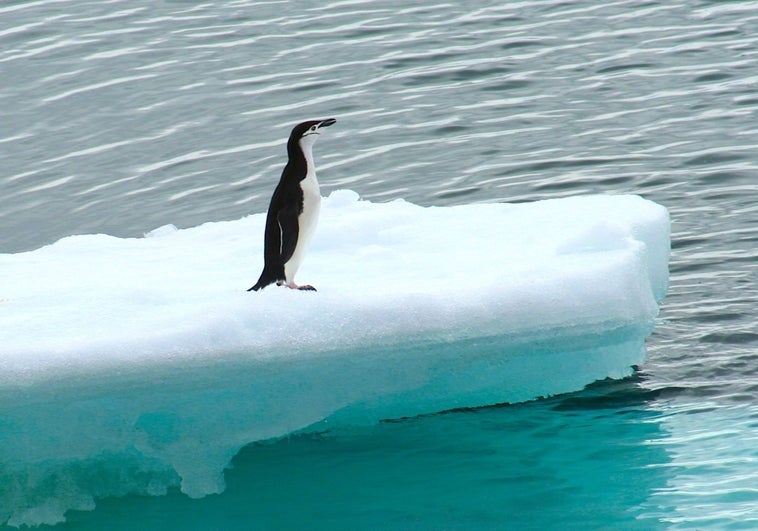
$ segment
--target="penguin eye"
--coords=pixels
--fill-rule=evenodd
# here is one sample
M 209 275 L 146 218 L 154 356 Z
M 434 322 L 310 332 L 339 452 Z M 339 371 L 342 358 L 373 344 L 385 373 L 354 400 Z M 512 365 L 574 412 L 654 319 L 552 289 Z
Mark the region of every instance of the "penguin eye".
M 316 130 L 316 126 L 314 124 L 311 128 L 311 131 L 315 131 Z

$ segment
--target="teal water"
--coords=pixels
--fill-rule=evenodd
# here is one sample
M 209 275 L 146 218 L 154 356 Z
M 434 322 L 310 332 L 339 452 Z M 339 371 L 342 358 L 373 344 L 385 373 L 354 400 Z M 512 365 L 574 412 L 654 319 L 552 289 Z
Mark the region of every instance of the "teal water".
M 248 446 L 235 458 L 224 493 L 194 501 L 174 491 L 163 497 L 130 496 L 100 500 L 92 512 L 71 512 L 61 529 L 356 529 L 750 529 L 758 527 L 758 255 L 758 157 L 756 153 L 758 2 L 735 1 L 495 2 L 428 3 L 374 2 L 103 2 L 39 0 L 0 3 L 0 252 L 34 249 L 67 235 L 94 232 L 134 237 L 168 222 L 184 227 L 263 211 L 281 169 L 284 139 L 292 124 L 304 118 L 334 116 L 340 121 L 317 152 L 323 193 L 348 186 L 374 202 L 402 198 L 426 205 L 533 200 L 587 193 L 637 193 L 667 206 L 672 216 L 671 286 L 648 349 L 648 361 L 633 380 L 598 384 L 581 393 L 525 404 L 446 413 L 346 430 L 324 430 Z
M 142 529 L 189 528 L 206 529 L 297 529 L 313 527 L 332 529 L 374 528 L 378 529 L 579 528 L 584 527 L 638 529 L 661 528 L 647 503 L 651 492 L 665 485 L 671 474 L 665 449 L 648 441 L 663 437 L 659 414 L 631 404 L 598 405 L 591 394 L 625 394 L 623 400 L 645 402 L 648 398 L 627 383 L 604 385 L 583 395 L 526 405 L 477 409 L 383 423 L 373 427 L 297 436 L 287 440 L 253 445 L 240 452 L 227 476 L 228 490 L 222 495 L 194 501 L 174 492 L 165 499 L 132 497 L 103 503 L 102 518 L 85 513 L 74 514 L 63 528 L 77 529 L 118 524 Z
M 677 400 L 675 391 L 648 391 L 643 378 L 595 384 L 584 392 L 526 404 L 483 408 L 380 423 L 376 426 L 296 435 L 283 440 L 252 444 L 241 451 L 226 474 L 227 491 L 194 501 L 174 490 L 164 497 L 129 496 L 102 500 L 94 512 L 71 512 L 61 529 L 463 529 L 751 529 L 755 528 L 755 460 L 758 419 L 750 407 Z

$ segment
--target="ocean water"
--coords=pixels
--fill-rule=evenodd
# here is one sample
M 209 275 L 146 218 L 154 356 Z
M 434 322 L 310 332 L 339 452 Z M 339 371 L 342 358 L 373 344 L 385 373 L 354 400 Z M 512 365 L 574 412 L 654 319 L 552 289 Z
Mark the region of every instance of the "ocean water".
M 224 493 L 193 501 L 177 491 L 163 497 L 130 496 L 100 500 L 93 512 L 70 512 L 61 529 L 748 529 L 758 528 L 758 248 L 758 1 L 558 1 L 422 3 L 384 2 L 227 2 L 39 0 L 0 3 L 0 253 L 34 249 L 71 234 L 98 233 L 135 237 L 168 222 L 182 228 L 263 211 L 282 168 L 286 135 L 294 123 L 315 116 L 339 120 L 315 149 L 323 193 L 349 187 L 374 202 L 403 198 L 424 205 L 529 201 L 587 193 L 635 193 L 665 205 L 672 215 L 671 284 L 648 349 L 648 361 L 632 379 L 596 384 L 582 392 L 533 402 L 388 421 L 369 427 L 320 431 L 249 445 L 234 458 Z

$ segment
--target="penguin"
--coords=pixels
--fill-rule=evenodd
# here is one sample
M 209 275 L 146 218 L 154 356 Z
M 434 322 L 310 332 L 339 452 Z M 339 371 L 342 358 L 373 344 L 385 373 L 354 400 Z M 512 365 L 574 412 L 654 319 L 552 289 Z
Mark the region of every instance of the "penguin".
M 321 133 L 321 129 L 333 125 L 336 121 L 333 117 L 329 119 L 306 121 L 294 126 L 287 143 L 288 160 L 270 202 L 266 220 L 264 239 L 264 265 L 263 270 L 256 284 L 246 291 L 257 291 L 273 283 L 294 289 L 316 291 L 312 285 L 297 286 L 294 278 L 301 264 L 318 219 L 321 199 L 312 152 L 312 146 Z

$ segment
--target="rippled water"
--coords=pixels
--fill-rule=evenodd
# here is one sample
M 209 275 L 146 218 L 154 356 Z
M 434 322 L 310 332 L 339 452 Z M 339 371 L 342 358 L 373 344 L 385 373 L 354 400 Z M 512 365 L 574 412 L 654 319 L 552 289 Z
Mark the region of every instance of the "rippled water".
M 523 405 L 438 415 L 346 433 L 304 436 L 245 448 L 228 475 L 228 492 L 197 501 L 182 497 L 106 499 L 93 513 L 73 513 L 67 528 L 106 528 L 145 518 L 144 528 L 177 521 L 199 528 L 296 527 L 320 522 L 324 527 L 457 528 L 758 528 L 758 149 L 758 1 L 558 1 L 419 3 L 392 1 L 318 2 L 7 0 L 0 5 L 0 253 L 30 250 L 70 234 L 100 232 L 132 237 L 169 222 L 181 227 L 263 211 L 282 167 L 285 139 L 292 125 L 304 118 L 335 116 L 339 122 L 315 149 L 324 193 L 347 187 L 376 202 L 401 197 L 425 205 L 532 200 L 586 193 L 637 193 L 669 207 L 673 224 L 672 285 L 650 345 L 648 363 L 633 381 L 598 385 L 580 394 Z

